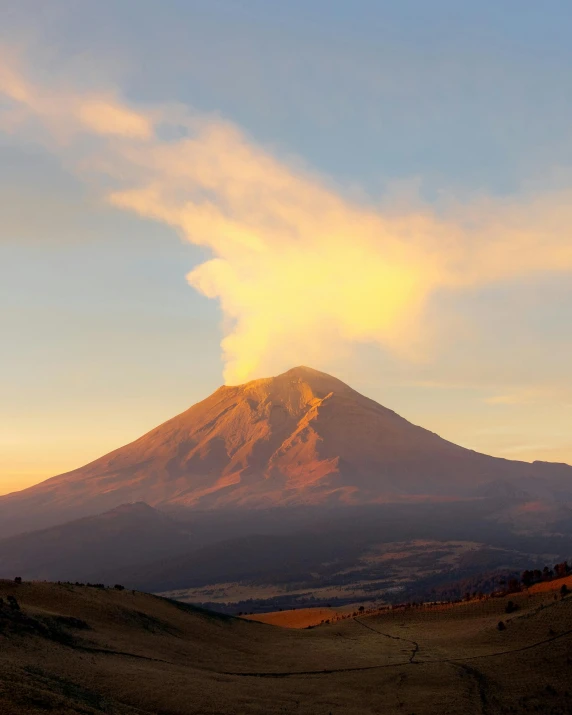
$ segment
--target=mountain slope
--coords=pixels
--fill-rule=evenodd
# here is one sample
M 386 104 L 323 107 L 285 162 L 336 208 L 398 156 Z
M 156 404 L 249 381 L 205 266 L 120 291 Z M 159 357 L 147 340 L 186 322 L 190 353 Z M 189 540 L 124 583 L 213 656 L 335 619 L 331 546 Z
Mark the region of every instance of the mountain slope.
M 112 573 L 118 580 L 127 567 L 190 551 L 194 546 L 192 535 L 180 525 L 162 513 L 143 503 L 122 505 L 108 512 L 96 516 L 88 517 L 43 530 L 30 532 L 0 540 L 0 573 L 2 577 L 18 576 L 29 579 L 100 581 L 102 573 Z
M 144 501 L 152 505 L 177 505 L 201 509 L 308 504 L 362 503 L 417 499 L 450 499 L 476 496 L 496 483 L 514 484 L 532 495 L 572 497 L 572 468 L 565 465 L 515 462 L 489 457 L 460 447 L 410 423 L 392 411 L 363 396 L 334 377 L 300 366 L 274 378 L 253 381 L 241 386 L 223 386 L 205 400 L 133 442 L 81 468 L 0 499 L 0 535 L 49 524 L 59 523 L 75 516 L 97 513 L 129 501 Z

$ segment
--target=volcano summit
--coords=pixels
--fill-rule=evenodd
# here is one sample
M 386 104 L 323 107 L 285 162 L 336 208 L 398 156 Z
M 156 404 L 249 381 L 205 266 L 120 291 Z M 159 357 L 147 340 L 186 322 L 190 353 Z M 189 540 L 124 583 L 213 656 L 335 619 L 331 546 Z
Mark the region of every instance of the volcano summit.
M 299 505 L 324 505 L 421 500 L 450 500 L 524 493 L 546 497 L 572 498 L 572 467 L 561 464 L 517 462 L 491 457 L 455 445 L 413 424 L 331 376 L 307 367 L 298 367 L 272 378 L 255 380 L 239 386 L 222 386 L 207 398 L 133 442 L 85 466 L 22 491 L 0 498 L 0 531 L 3 535 L 27 528 L 43 526 L 113 508 L 125 502 L 143 501 L 154 506 L 178 506 L 201 510 L 239 507 L 254 508 Z

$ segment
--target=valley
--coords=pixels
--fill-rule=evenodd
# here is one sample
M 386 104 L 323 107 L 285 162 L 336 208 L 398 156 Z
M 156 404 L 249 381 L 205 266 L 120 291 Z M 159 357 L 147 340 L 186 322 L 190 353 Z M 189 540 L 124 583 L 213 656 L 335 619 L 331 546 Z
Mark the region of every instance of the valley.
M 556 560 L 553 554 L 531 554 L 470 542 L 414 540 L 410 542 L 392 542 L 375 545 L 365 550 L 352 566 L 335 561 L 317 565 L 323 573 L 312 572 L 304 582 L 265 583 L 263 574 L 255 580 L 208 584 L 199 587 L 159 592 L 162 596 L 200 605 L 218 611 L 234 614 L 240 611 L 257 613 L 282 608 L 306 608 L 313 605 L 342 607 L 354 604 L 375 604 L 398 603 L 406 599 L 417 589 L 422 599 L 431 599 L 431 585 L 437 586 L 472 575 L 476 578 L 494 574 L 499 582 L 507 577 L 508 572 L 516 574 L 528 564 Z M 420 583 L 426 585 L 425 592 L 421 591 Z

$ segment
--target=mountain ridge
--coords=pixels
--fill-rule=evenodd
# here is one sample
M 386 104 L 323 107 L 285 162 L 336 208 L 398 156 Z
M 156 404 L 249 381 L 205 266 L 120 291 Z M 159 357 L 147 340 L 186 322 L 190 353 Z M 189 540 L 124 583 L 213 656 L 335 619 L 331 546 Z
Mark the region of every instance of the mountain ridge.
M 515 462 L 482 454 L 460 447 L 410 422 L 332 376 L 301 365 L 275 377 L 254 380 L 242 385 L 219 387 L 213 394 L 134 441 L 84 466 L 0 499 L 0 536 L 16 532 L 16 521 L 32 522 L 36 528 L 111 509 L 125 502 L 143 501 L 153 506 L 179 506 L 192 509 L 263 508 L 285 505 L 329 505 L 414 500 L 439 500 L 479 498 L 489 485 L 504 482 L 536 496 L 572 498 L 572 467 L 556 464 Z
M 32 531 L 0 540 L 0 570 L 3 576 L 18 575 L 31 580 L 90 580 L 99 581 L 102 573 L 112 572 L 116 577 L 135 564 L 185 553 L 193 549 L 194 541 L 192 533 L 186 526 L 175 521 L 165 514 L 142 502 L 119 505 L 108 512 L 82 518 L 36 531 Z

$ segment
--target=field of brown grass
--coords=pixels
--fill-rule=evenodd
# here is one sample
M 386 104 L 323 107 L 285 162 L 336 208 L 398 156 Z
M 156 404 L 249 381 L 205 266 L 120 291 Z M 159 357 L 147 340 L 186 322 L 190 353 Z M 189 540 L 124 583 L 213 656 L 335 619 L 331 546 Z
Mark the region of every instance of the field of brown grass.
M 529 588 L 529 592 L 532 594 L 548 593 L 559 589 L 562 585 L 566 585 L 572 592 L 572 575 L 571 575 L 564 578 L 551 581 L 542 582 L 535 584 Z
M 347 611 L 336 610 L 331 608 L 324 608 L 317 607 L 313 608 L 304 608 L 249 615 L 244 616 L 245 619 L 287 628 L 305 628 L 316 625 L 328 620 L 347 614 Z
M 137 592 L 43 583 L 20 584 L 0 580 L 0 596 L 5 600 L 0 612 L 0 714 L 5 715 L 64 713 L 131 715 L 290 713 L 304 715 L 395 714 L 415 715 L 525 713 L 572 714 L 572 599 L 551 591 L 536 591 L 442 608 L 399 610 L 346 620 L 312 629 L 289 629 L 210 613 L 154 596 Z M 8 595 L 17 598 L 21 611 L 12 610 L 6 603 Z M 519 606 L 511 615 L 505 611 L 509 598 Z M 507 625 L 503 631 L 496 626 L 501 619 Z

